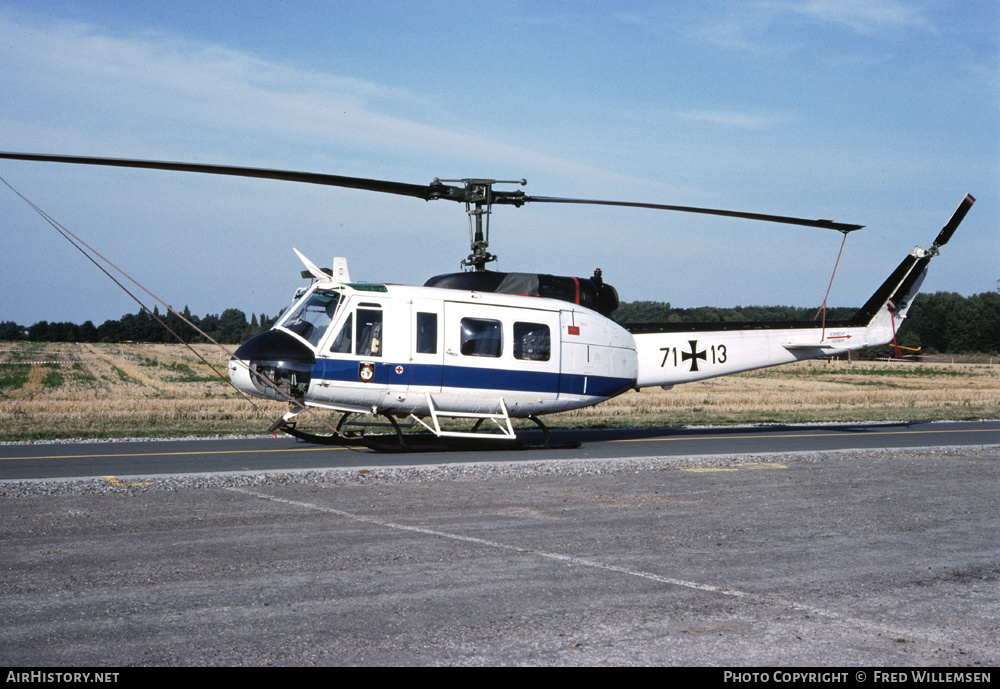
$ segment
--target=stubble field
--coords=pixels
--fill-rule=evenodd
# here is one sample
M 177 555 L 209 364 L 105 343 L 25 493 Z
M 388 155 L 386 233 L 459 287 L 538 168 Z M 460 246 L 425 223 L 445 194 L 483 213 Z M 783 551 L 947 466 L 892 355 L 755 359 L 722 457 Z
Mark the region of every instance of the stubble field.
M 0 442 L 74 438 L 170 437 L 260 434 L 288 409 L 285 404 L 245 398 L 223 380 L 229 356 L 213 346 L 195 345 L 215 371 L 182 345 L 132 344 L 0 343 Z M 545 417 L 551 427 L 616 427 L 860 421 L 970 420 L 1000 417 L 1000 362 L 986 357 L 981 362 L 929 361 L 913 362 L 813 361 L 679 386 L 669 391 L 655 389 L 631 392 L 596 407 Z M 299 426 L 324 434 L 337 417 L 311 413 Z

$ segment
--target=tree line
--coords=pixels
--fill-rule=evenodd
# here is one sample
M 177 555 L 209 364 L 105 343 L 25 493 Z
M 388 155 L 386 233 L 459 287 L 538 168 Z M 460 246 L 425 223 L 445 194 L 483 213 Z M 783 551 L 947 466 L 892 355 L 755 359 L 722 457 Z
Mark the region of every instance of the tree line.
M 183 318 L 171 312 L 161 314 L 155 306 L 153 313 L 143 310 L 122 317 L 116 320 L 108 320 L 96 327 L 90 320 L 82 323 L 40 321 L 28 327 L 21 326 L 12 321 L 0 321 L 0 340 L 23 340 L 41 342 L 103 342 L 114 343 L 128 341 L 162 343 L 178 342 L 177 338 L 159 322 L 161 320 L 186 343 L 204 343 L 210 341 L 184 320 L 184 318 L 217 342 L 228 344 L 236 344 L 271 328 L 279 317 L 252 313 L 249 320 L 244 312 L 236 308 L 227 309 L 220 314 L 211 314 L 201 317 L 191 314 L 186 306 L 182 313 Z
M 1000 292 L 990 292 L 964 297 L 956 293 L 940 292 L 917 295 L 897 336 L 898 343 L 903 347 L 920 348 L 923 353 L 1000 353 Z M 0 340 L 24 340 L 46 342 L 176 342 L 176 338 L 157 321 L 158 317 L 187 342 L 207 342 L 206 338 L 173 313 L 160 314 L 155 308 L 153 314 L 142 310 L 96 326 L 90 320 L 82 324 L 40 321 L 27 327 L 8 321 L 0 321 Z M 667 302 L 636 301 L 623 303 L 614 314 L 614 319 L 621 323 L 662 322 L 710 322 L 815 320 L 818 310 L 798 307 L 772 306 L 674 308 Z M 186 306 L 182 315 L 219 343 L 236 344 L 271 328 L 280 316 L 251 314 L 249 320 L 242 310 L 230 308 L 217 315 L 193 316 Z M 847 319 L 855 313 L 856 308 L 834 308 L 826 310 L 828 320 Z

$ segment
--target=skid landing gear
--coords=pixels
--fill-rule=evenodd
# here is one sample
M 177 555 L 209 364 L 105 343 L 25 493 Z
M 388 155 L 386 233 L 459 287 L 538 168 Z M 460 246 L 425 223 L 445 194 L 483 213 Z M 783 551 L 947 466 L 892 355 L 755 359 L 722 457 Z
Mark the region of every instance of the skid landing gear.
M 365 436 L 363 432 L 350 431 L 351 426 L 378 427 L 391 426 L 395 436 L 394 445 L 400 449 L 404 443 L 402 431 L 397 421 L 389 415 L 380 415 L 387 419 L 388 424 L 376 422 L 357 422 L 356 418 L 371 415 L 349 412 L 342 415 L 334 434 L 320 435 L 299 430 L 295 422 L 290 420 L 291 414 L 287 414 L 269 427 L 269 432 L 281 431 L 302 441 L 317 444 L 351 447 L 371 447 L 372 440 L 380 436 Z M 380 444 L 389 443 L 383 439 Z
M 269 432 L 281 431 L 305 442 L 336 446 L 364 448 L 387 453 L 417 452 L 478 451 L 492 450 L 571 449 L 581 446 L 579 441 L 554 441 L 548 428 L 535 416 L 527 417 L 538 426 L 544 435 L 543 442 L 534 442 L 511 436 L 477 432 L 484 419 L 478 419 L 471 432 L 460 437 L 439 436 L 429 433 L 403 433 L 398 421 L 389 414 L 376 414 L 384 420 L 366 421 L 359 420 L 373 415 L 348 412 L 341 417 L 334 434 L 318 435 L 299 430 L 290 418 L 282 418 L 270 427 Z M 370 428 L 391 428 L 393 433 L 364 434 Z

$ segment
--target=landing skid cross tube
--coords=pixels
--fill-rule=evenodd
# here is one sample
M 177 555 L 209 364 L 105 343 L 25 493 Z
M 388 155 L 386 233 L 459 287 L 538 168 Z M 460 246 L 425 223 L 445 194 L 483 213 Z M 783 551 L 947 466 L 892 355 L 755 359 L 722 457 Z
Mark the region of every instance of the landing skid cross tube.
M 499 412 L 486 413 L 449 411 L 438 409 L 429 393 L 424 394 L 433 424 L 433 428 L 415 415 L 411 414 L 411 418 L 439 437 L 460 438 L 505 438 L 514 439 L 516 436 L 513 430 L 507 408 L 503 398 L 498 399 Z M 441 418 L 448 419 L 473 418 L 477 420 L 472 432 L 444 431 L 439 424 Z M 492 421 L 500 431 L 500 434 L 481 434 L 475 433 L 483 421 Z

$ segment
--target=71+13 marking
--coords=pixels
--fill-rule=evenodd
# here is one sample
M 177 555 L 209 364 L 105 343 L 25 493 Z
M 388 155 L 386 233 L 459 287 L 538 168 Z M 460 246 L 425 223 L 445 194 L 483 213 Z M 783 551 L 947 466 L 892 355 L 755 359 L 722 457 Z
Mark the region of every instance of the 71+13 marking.
M 661 367 L 665 367 L 671 362 L 675 367 L 687 361 L 691 362 L 690 372 L 699 372 L 698 361 L 703 361 L 714 364 L 724 364 L 727 360 L 727 352 L 726 345 L 713 345 L 699 352 L 697 339 L 688 341 L 690 351 L 681 351 L 676 347 L 664 347 L 659 350 L 665 353 L 661 362 Z

